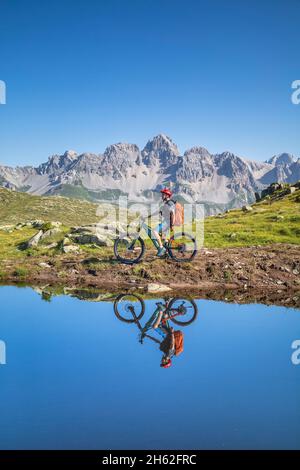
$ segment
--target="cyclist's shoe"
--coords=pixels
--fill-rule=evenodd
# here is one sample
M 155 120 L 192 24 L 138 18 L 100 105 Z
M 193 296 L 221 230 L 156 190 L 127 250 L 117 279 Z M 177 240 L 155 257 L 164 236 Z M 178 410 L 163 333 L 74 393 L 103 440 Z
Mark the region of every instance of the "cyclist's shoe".
M 166 252 L 166 248 L 165 247 L 161 247 L 161 249 L 160 247 L 157 253 L 157 256 L 160 257 L 161 257 L 165 256 Z

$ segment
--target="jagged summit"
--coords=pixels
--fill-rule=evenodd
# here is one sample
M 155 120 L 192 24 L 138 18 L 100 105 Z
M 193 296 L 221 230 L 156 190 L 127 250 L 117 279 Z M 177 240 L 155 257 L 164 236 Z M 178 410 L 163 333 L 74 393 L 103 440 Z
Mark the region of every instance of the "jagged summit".
M 64 154 L 64 157 L 72 159 L 77 157 L 78 155 L 78 153 L 76 151 L 72 150 L 66 150 Z
M 179 154 L 179 151 L 176 145 L 172 140 L 171 138 L 166 135 L 162 133 L 161 133 L 149 140 L 146 145 L 144 149 L 145 150 L 157 150 L 161 148 L 162 147 L 166 147 L 171 148 Z
M 180 152 L 176 144 L 167 136 L 163 134 L 159 134 L 152 139 L 148 141 L 142 152 L 143 162 L 148 166 L 155 165 L 168 166 L 172 165 L 176 162 Z
M 296 157 L 294 155 L 287 153 L 280 153 L 282 154 L 274 155 L 273 157 L 266 161 L 266 163 L 278 165 L 289 164 L 294 163 L 292 162 L 296 161 Z
M 199 146 L 195 146 L 185 151 L 184 154 L 185 157 L 189 155 L 194 155 L 200 157 L 198 158 L 203 158 L 211 157 L 211 155 L 206 148 Z

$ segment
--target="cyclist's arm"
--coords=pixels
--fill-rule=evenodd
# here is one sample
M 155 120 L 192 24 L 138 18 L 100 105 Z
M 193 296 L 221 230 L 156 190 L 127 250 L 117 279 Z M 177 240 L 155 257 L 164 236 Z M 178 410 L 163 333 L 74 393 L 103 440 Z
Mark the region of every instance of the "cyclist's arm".
M 174 211 L 171 211 L 170 214 L 170 229 L 173 230 L 174 226 L 175 219 L 175 215 Z

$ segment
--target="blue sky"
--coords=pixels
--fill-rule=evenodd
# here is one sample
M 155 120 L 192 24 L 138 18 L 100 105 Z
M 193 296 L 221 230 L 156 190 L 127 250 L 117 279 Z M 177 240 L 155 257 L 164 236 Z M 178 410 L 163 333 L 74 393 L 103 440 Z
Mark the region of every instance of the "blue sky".
M 5 81 L 7 86 L 7 105 L 0 105 L 0 162 L 11 165 L 20 164 L 36 164 L 46 160 L 49 155 L 71 149 L 100 153 L 111 143 L 122 141 L 133 142 L 143 147 L 148 139 L 161 132 L 170 135 L 182 152 L 193 145 L 202 145 L 212 152 L 231 151 L 245 157 L 263 160 L 277 153 L 285 151 L 300 155 L 299 133 L 300 107 L 291 103 L 291 82 L 300 78 L 299 61 L 300 30 L 299 25 L 300 4 L 298 0 L 249 1 L 139 0 L 54 0 L 47 2 L 32 0 L 1 0 L 0 51 L 0 79 Z

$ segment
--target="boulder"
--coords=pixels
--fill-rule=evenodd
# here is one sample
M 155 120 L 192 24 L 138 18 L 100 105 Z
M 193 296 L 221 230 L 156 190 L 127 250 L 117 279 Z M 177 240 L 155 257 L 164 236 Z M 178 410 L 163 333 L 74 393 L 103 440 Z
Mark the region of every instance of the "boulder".
M 72 240 L 74 242 L 80 244 L 94 244 L 98 246 L 112 246 L 113 244 L 112 240 L 111 238 L 107 236 L 94 233 L 95 234 L 91 233 L 87 232 L 88 233 L 69 234 L 69 236 Z
M 71 233 L 90 233 L 103 235 L 107 235 L 108 233 L 114 236 L 118 235 L 119 232 L 126 232 L 126 228 L 125 225 L 123 225 L 117 222 L 112 222 L 108 224 L 100 223 L 96 223 L 83 226 L 75 226 L 71 228 Z
M 59 221 L 51 221 L 50 223 L 52 228 L 57 228 L 61 227 L 62 223 Z
M 30 221 L 31 226 L 35 228 L 41 228 L 44 224 L 45 222 L 42 220 L 36 219 L 38 220 L 34 220 Z
M 45 262 L 41 262 L 37 264 L 39 265 L 38 266 L 42 268 L 51 268 L 51 265 Z
M 148 283 L 147 289 L 149 293 L 157 293 L 171 291 L 171 288 L 165 285 L 156 283 L 150 283 L 149 285 Z
M 253 208 L 252 207 L 248 205 L 246 205 L 242 206 L 243 213 L 244 212 L 249 212 L 253 211 Z
M 1 231 L 10 232 L 13 230 L 14 226 L 15 225 L 2 225 L 1 227 L 0 225 L 0 229 Z
M 44 239 L 52 236 L 58 234 L 56 233 L 60 233 L 62 231 L 58 228 L 54 227 L 54 228 L 48 230 L 44 232 L 41 238 L 41 240 L 45 240 Z
M 25 249 L 35 247 L 37 246 L 43 234 L 43 231 L 41 230 L 39 230 L 35 235 L 26 242 L 25 241 L 24 247 Z
M 58 245 L 58 243 L 56 242 L 51 243 L 46 245 L 43 245 L 43 248 L 48 249 L 52 249 L 57 247 Z
M 79 254 L 81 251 L 79 247 L 75 245 L 67 245 L 63 246 L 63 249 L 62 249 L 64 253 L 74 253 Z

